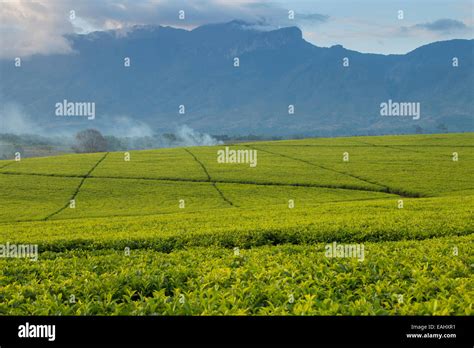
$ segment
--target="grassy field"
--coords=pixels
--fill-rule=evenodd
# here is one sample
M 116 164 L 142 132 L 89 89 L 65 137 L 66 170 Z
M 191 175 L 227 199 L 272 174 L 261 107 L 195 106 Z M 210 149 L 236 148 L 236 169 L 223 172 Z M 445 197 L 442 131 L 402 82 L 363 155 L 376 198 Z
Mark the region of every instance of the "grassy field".
M 238 144 L 229 149 L 258 151 L 257 167 L 244 163 L 217 163 L 217 152 L 225 146 L 168 149 L 130 152 L 130 161 L 125 161 L 124 153 L 107 153 L 24 159 L 20 162 L 0 160 L 0 245 L 37 244 L 39 249 L 38 261 L 15 257 L 0 257 L 0 315 L 182 315 L 472 315 L 474 298 L 473 278 L 474 204 L 474 133 L 457 134 L 310 139 Z M 363 259 L 352 256 L 328 257 L 325 249 L 334 243 L 363 247 Z

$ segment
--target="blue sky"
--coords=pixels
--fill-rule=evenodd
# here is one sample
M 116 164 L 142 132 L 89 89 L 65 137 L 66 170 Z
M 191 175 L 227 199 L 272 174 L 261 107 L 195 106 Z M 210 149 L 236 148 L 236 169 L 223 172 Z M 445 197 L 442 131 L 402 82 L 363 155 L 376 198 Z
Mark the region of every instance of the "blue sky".
M 325 47 L 340 44 L 347 48 L 363 52 L 390 54 L 395 53 L 403 54 L 427 43 L 456 38 L 473 38 L 474 17 L 473 0 L 298 0 L 294 1 L 282 0 L 0 0 L 0 57 L 27 56 L 33 54 L 70 53 L 71 49 L 64 35 L 71 33 L 85 33 L 93 30 L 122 29 L 141 24 L 167 25 L 189 29 L 208 23 L 224 22 L 237 19 L 260 23 L 265 30 L 284 26 L 295 25 L 301 28 L 305 39 L 313 44 Z M 186 17 L 184 21 L 178 19 L 178 12 L 185 9 Z M 295 20 L 288 20 L 288 10 L 295 10 Z M 69 16 L 71 10 L 75 11 L 76 18 L 72 21 Z M 398 19 L 398 10 L 403 10 L 404 19 Z

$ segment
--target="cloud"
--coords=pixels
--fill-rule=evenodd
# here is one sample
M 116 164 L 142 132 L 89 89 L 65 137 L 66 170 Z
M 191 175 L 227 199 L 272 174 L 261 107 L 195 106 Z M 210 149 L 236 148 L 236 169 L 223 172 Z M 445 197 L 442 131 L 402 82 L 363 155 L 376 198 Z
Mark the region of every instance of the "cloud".
M 52 6 L 52 2 L 32 1 L 10 1 L 1 3 L 0 18 L 0 37 L 2 41 L 0 49 L 0 57 L 22 57 L 34 54 L 67 53 L 72 52 L 69 42 L 64 38 L 64 34 L 72 32 L 73 28 L 70 22 L 64 19 L 67 15 L 66 10 L 59 1 L 57 6 Z
M 72 53 L 70 42 L 65 38 L 65 34 L 78 33 L 82 34 L 97 30 L 126 29 L 134 25 L 167 25 L 187 29 L 191 29 L 204 24 L 226 22 L 237 19 L 252 23 L 263 23 L 267 26 L 286 26 L 306 22 L 307 24 L 326 21 L 328 17 L 317 13 L 304 14 L 296 12 L 294 20 L 288 20 L 288 9 L 281 7 L 281 5 L 268 0 L 109 0 L 98 1 L 92 0 L 37 0 L 33 1 L 23 0 L 13 0 L 6 2 L 2 2 L 0 14 L 0 36 L 2 40 L 0 51 L 0 58 L 8 58 L 21 57 L 37 54 L 65 54 Z M 180 10 L 185 11 L 185 19 L 181 20 L 178 15 Z M 75 15 L 70 16 L 73 10 Z
M 298 14 L 296 17 L 297 20 L 306 21 L 316 23 L 323 22 L 327 22 L 330 16 L 316 13 L 311 13 L 313 14 Z
M 454 31 L 467 29 L 467 26 L 462 22 L 458 20 L 450 19 L 438 19 L 438 20 L 431 22 L 420 24 L 415 25 L 415 27 L 433 31 L 449 32 Z
M 407 27 L 406 26 L 401 28 L 402 33 L 410 33 L 414 31 L 426 31 L 438 34 L 450 34 L 454 32 L 459 32 L 466 31 L 470 28 L 463 22 L 458 20 L 444 18 L 446 19 L 439 19 L 432 22 L 422 23 Z

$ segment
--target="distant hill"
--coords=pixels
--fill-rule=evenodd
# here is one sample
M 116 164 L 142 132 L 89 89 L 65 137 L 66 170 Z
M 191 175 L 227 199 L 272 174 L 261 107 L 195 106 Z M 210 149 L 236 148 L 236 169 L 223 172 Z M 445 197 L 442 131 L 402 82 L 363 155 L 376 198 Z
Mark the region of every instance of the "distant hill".
M 242 21 L 233 21 L 228 23 L 205 25 L 190 31 L 168 27 L 154 26 L 135 27 L 128 32 L 112 31 L 68 36 L 76 54 L 66 55 L 35 56 L 23 59 L 22 68 L 16 68 L 11 60 L 0 62 L 0 102 L 17 104 L 42 127 L 54 132 L 58 130 L 95 127 L 107 133 L 118 119 L 127 119 L 128 124 L 145 124 L 155 131 L 171 131 L 183 123 L 197 130 L 214 134 L 321 135 L 374 134 L 397 132 L 419 132 L 440 131 L 473 131 L 474 97 L 474 40 L 453 40 L 428 44 L 404 55 L 363 54 L 338 45 L 328 48 L 317 47 L 304 40 L 300 29 L 292 27 L 269 31 L 261 31 Z M 64 100 L 75 102 L 96 102 L 96 117 L 94 121 L 83 118 L 59 117 L 55 116 L 55 104 Z M 420 102 L 421 118 L 380 117 L 380 104 L 389 100 L 400 102 Z M 124 67 L 124 57 L 131 57 L 131 67 Z M 295 105 L 295 115 L 288 115 L 289 104 Z M 453 56 L 459 59 L 459 67 L 452 67 Z M 178 114 L 179 105 L 185 105 L 185 115 Z M 234 57 L 240 58 L 240 67 L 234 67 Z M 345 56 L 350 60 L 348 68 L 342 65 Z

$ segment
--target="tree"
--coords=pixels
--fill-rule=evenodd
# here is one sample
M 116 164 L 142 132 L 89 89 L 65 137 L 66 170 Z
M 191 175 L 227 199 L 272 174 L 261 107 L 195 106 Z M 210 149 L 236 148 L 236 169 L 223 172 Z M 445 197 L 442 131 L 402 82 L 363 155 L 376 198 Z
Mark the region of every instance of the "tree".
M 128 144 L 127 143 L 127 139 L 115 137 L 116 136 L 104 136 L 105 139 L 107 143 L 107 150 L 110 151 L 119 151 L 128 150 L 129 148 Z
M 76 143 L 72 148 L 75 152 L 80 153 L 86 153 L 103 152 L 107 151 L 107 141 L 98 130 L 92 129 L 87 129 L 77 133 L 75 137 Z

